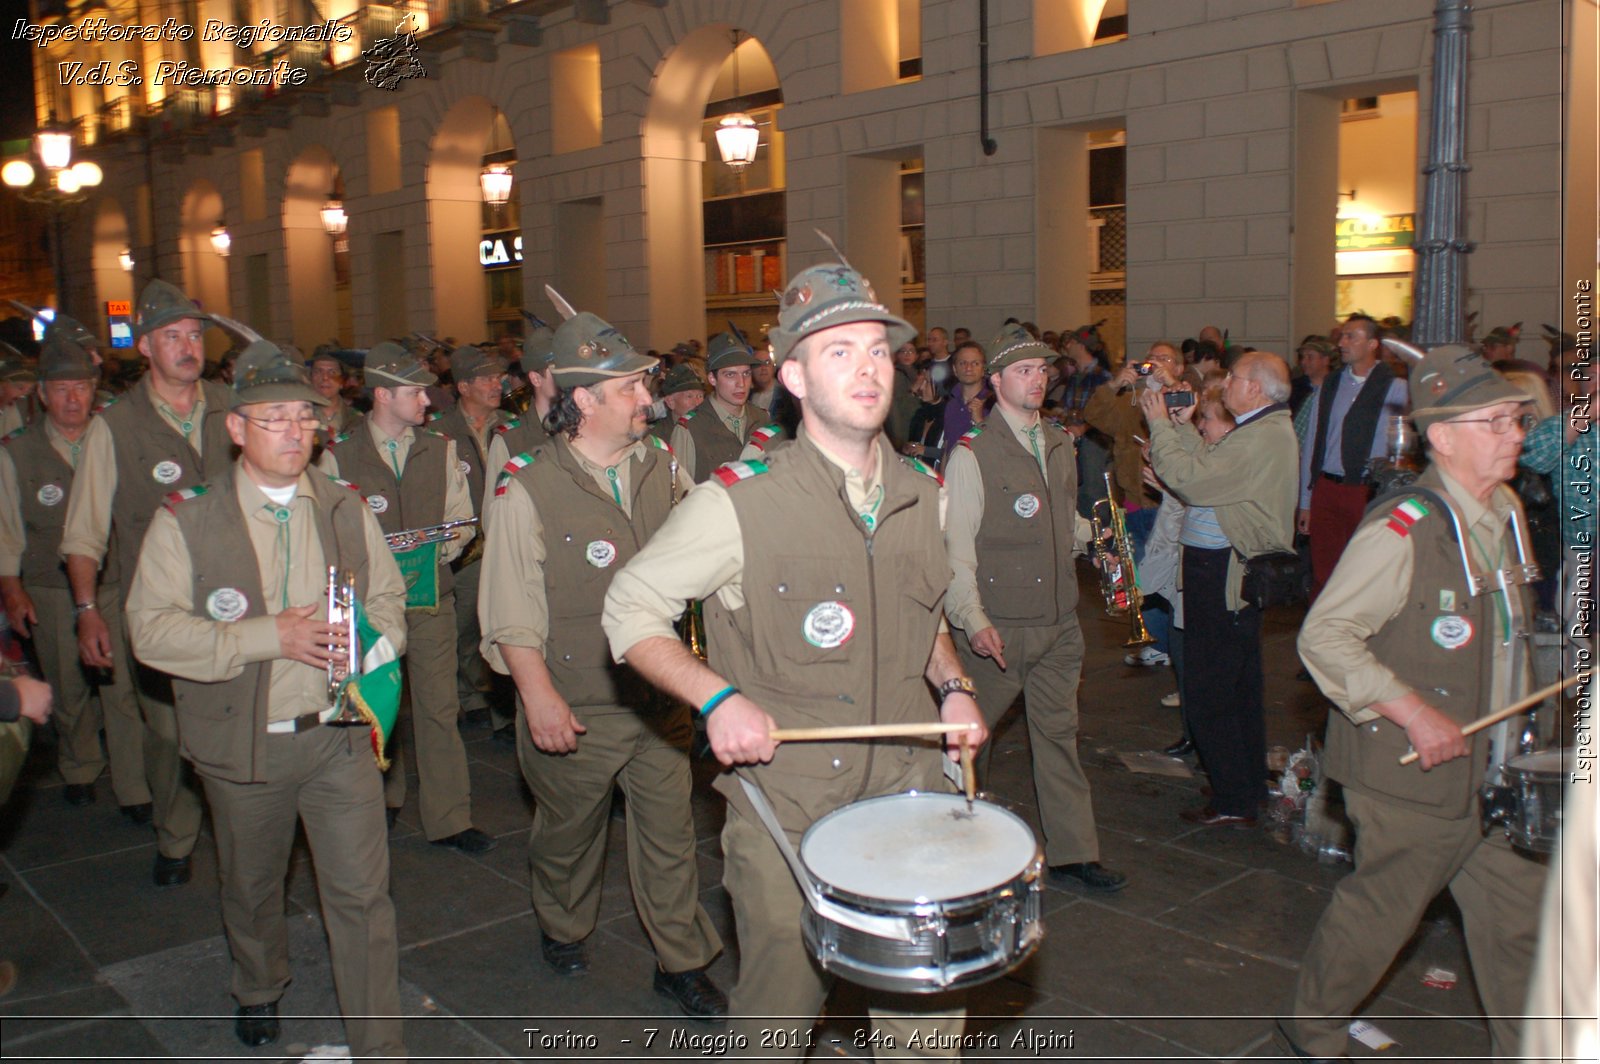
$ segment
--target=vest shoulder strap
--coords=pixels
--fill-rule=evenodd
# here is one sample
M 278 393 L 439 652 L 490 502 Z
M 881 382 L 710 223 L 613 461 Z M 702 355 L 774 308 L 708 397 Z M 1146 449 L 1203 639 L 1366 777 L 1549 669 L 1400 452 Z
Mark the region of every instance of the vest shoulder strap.
M 530 452 L 522 452 L 509 460 L 498 474 L 496 479 L 494 493 L 496 497 L 503 496 L 511 479 L 523 469 L 533 464 L 537 458 Z

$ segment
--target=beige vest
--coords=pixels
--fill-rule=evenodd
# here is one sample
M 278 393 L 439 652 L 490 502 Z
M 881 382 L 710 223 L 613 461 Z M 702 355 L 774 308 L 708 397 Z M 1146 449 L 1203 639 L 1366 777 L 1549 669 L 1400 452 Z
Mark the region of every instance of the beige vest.
M 715 596 L 704 603 L 710 665 L 773 717 L 779 727 L 936 721 L 938 708 L 924 677 L 951 575 L 939 524 L 938 483 L 912 467 L 880 440 L 884 494 L 874 534 L 869 535 L 847 498 L 843 473 L 809 443 L 802 432 L 801 439 L 771 455 L 767 463 L 737 463 L 717 471 L 737 514 L 745 558 L 743 607 L 730 612 Z M 897 742 L 781 744 L 772 762 L 739 770 L 762 784 L 784 828 L 797 835 L 824 813 L 862 798 L 909 789 L 941 788 L 940 752 L 934 744 Z M 736 805 L 750 813 L 746 796 L 726 773 L 716 785 Z
M 112 512 L 120 571 L 134 573 L 144 536 L 155 513 L 171 494 L 220 477 L 232 470 L 234 447 L 225 427 L 229 399 L 227 389 L 210 381 L 201 381 L 207 411 L 201 425 L 203 457 L 160 415 L 150 400 L 147 381 L 142 381 L 116 402 L 106 406 L 100 416 L 112 434 L 117 465 L 117 488 Z
M 672 503 L 671 463 L 666 452 L 650 446 L 630 472 L 632 521 L 584 469 L 564 437 L 540 447 L 513 476 L 537 503 L 543 520 L 545 549 L 544 582 L 551 622 L 543 654 L 554 685 L 571 706 L 650 708 L 652 689 L 631 668 L 614 663 L 601 622 L 605 594 L 614 576 L 643 546 L 669 515 Z
M 181 752 L 203 774 L 234 782 L 262 782 L 266 777 L 265 731 L 268 721 L 268 693 L 272 661 L 252 663 L 235 679 L 212 684 L 172 678 Z M 170 503 L 191 554 L 194 615 L 211 620 L 207 601 L 222 588 L 243 594 L 246 608 L 240 620 L 267 615 L 258 562 L 236 494 L 232 470 L 205 484 L 199 494 Z M 352 570 L 358 597 L 367 593 L 368 564 L 360 495 L 314 472 L 308 479 L 317 501 L 318 532 L 326 564 Z
M 449 440 L 430 429 L 415 429 L 402 476 L 397 479 L 387 456 L 379 450 L 364 418 L 329 446 L 337 461 L 341 479 L 351 482 L 364 495 L 385 535 L 443 524 L 448 472 L 446 462 Z M 448 565 L 439 566 L 439 592 L 441 596 L 453 589 L 453 575 Z
M 969 432 L 959 444 L 973 451 L 983 478 L 984 510 L 976 541 L 978 590 L 986 613 L 997 624 L 1028 626 L 1061 624 L 1077 607 L 1078 589 L 1073 556 L 1077 490 L 1075 454 L 1070 435 L 1049 422 L 1041 422 L 1036 436 L 1045 452 L 1047 476 L 1004 421 L 996 415 L 993 426 Z

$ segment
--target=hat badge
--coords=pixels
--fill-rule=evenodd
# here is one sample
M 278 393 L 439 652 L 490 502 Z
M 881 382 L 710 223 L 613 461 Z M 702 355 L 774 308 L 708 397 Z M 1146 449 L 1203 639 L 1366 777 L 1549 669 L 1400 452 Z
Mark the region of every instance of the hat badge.
M 587 360 L 591 359 L 595 352 L 595 345 L 586 341 L 578 347 L 577 354 L 580 359 Z
M 1436 376 L 1429 384 L 1430 393 L 1435 396 L 1441 395 L 1447 388 L 1448 384 L 1444 377 L 1440 376 Z
M 812 297 L 812 291 L 809 285 L 792 286 L 785 294 L 783 301 L 786 306 L 803 305 L 808 304 Z

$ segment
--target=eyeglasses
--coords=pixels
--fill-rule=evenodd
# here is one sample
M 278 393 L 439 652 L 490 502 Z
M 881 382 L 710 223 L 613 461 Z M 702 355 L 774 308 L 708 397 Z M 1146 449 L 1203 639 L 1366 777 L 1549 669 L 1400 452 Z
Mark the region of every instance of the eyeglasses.
M 1525 433 L 1531 430 L 1538 422 L 1538 416 L 1532 413 L 1504 414 L 1488 418 L 1469 419 L 1461 418 L 1449 420 L 1447 424 L 1483 423 L 1489 425 L 1491 431 L 1498 435 L 1506 434 L 1514 424 Z
M 284 433 L 297 428 L 303 430 L 318 429 L 322 424 L 321 419 L 313 414 L 297 418 L 288 417 L 264 418 L 241 414 L 238 417 L 255 424 L 272 433 Z

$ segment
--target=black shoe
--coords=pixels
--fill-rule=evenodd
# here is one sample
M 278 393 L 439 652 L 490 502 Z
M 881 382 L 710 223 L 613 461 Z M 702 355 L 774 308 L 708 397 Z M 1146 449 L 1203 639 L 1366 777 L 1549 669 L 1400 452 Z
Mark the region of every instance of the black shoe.
M 134 824 L 141 826 L 151 824 L 153 817 L 153 804 L 149 802 L 120 806 L 119 810 L 124 817 Z
M 1281 1019 L 1274 1024 L 1277 1035 L 1290 1051 L 1295 1058 L 1308 1064 L 1333 1064 L 1348 1061 L 1348 1057 L 1341 1056 L 1332 1058 L 1311 1056 L 1291 1039 Z
M 1175 758 L 1184 757 L 1194 753 L 1195 749 L 1193 741 L 1187 737 L 1179 740 L 1162 749 L 1162 753 L 1167 756 Z
M 582 940 L 575 942 L 561 942 L 551 938 L 541 931 L 541 953 L 546 963 L 559 975 L 571 977 L 588 973 L 588 964 L 585 944 Z
M 385 807 L 385 814 L 387 826 L 390 830 L 395 827 L 400 809 L 399 807 Z
M 82 807 L 93 803 L 96 797 L 92 783 L 77 784 L 68 782 L 63 789 L 63 798 L 66 803 L 75 807 Z
M 153 869 L 153 882 L 160 887 L 176 886 L 188 883 L 191 878 L 191 858 L 187 856 L 176 858 L 168 857 L 157 853 Z
M 1056 885 L 1069 886 L 1097 893 L 1116 893 L 1126 886 L 1126 878 L 1124 874 L 1107 869 L 1097 862 L 1071 863 L 1049 866 L 1049 879 Z
M 709 978 L 702 969 L 669 974 L 657 967 L 653 981 L 653 988 L 659 994 L 674 1001 L 685 1015 L 695 1019 L 720 1020 L 727 1016 L 728 998 Z
M 453 835 L 431 841 L 435 845 L 455 848 L 465 853 L 483 853 L 494 849 L 499 841 L 474 827 L 470 827 Z
M 264 1004 L 251 1006 L 240 1006 L 236 1009 L 235 1034 L 241 1043 L 249 1047 L 259 1047 L 275 1042 L 279 1036 L 278 1006 L 275 1001 Z
M 509 723 L 494 730 L 491 737 L 494 743 L 513 748 L 516 746 L 516 738 L 513 724 Z

